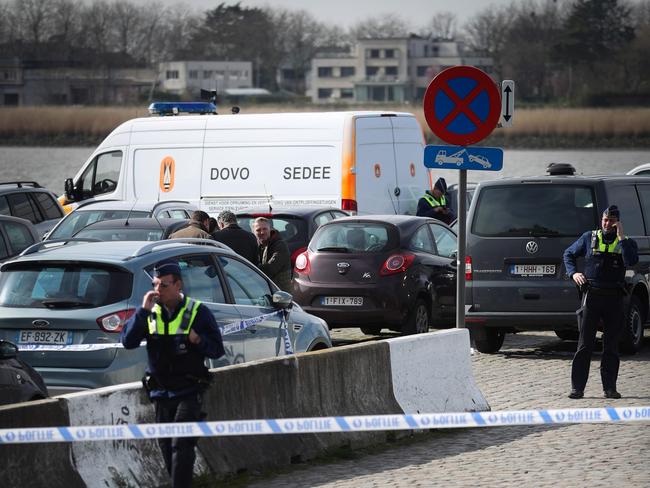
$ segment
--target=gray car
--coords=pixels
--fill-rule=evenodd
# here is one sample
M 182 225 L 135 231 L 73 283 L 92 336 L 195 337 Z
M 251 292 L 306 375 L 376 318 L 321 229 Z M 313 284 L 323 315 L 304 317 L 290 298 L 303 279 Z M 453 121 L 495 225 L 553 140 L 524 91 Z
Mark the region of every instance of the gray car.
M 0 267 L 0 338 L 14 342 L 24 350 L 34 344 L 45 346 L 70 345 L 91 350 L 47 350 L 21 351 L 21 357 L 42 375 L 51 393 L 91 388 L 138 380 L 142 377 L 146 363 L 146 352 L 144 346 L 132 351 L 110 346 L 119 342 L 119 334 L 125 322 L 142 302 L 143 295 L 151 289 L 152 269 L 158 261 L 175 258 L 181 266 L 185 293 L 207 305 L 221 326 L 266 315 L 264 319 L 249 327 L 224 336 L 226 356 L 209 364 L 213 367 L 272 357 L 285 354 L 284 340 L 286 333 L 279 316 L 277 301 L 284 294 L 263 273 L 226 247 L 211 240 L 177 239 L 172 241 L 146 242 L 139 241 L 89 242 L 80 240 L 43 242 L 29 248 L 19 258 Z M 312 351 L 331 347 L 327 323 L 306 313 L 295 303 L 289 314 L 287 329 L 294 352 Z
M 64 215 L 64 211 L 53 192 L 43 187 L 34 181 L 13 181 L 11 182 L 0 182 L 0 215 L 7 215 L 29 220 L 36 228 L 40 239 L 56 225 Z
M 0 215 L 0 263 L 9 259 L 17 255 L 27 248 L 41 240 L 38 232 L 32 223 L 25 219 L 15 217 Z

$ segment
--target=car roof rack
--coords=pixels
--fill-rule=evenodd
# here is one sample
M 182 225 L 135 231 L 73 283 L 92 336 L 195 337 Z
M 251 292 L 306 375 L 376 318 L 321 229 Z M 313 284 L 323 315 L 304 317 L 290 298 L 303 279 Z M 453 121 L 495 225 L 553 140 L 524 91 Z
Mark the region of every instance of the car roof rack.
M 152 252 L 157 249 L 180 244 L 195 244 L 215 247 L 227 250 L 232 250 L 230 247 L 222 243 L 211 239 L 197 238 L 175 238 L 162 241 L 157 241 L 146 244 L 135 251 L 129 258 L 136 258 Z
M 0 182 L 0 186 L 3 185 L 15 185 L 19 188 L 21 188 L 24 186 L 30 186 L 36 188 L 43 188 L 38 182 L 34 181 L 29 181 L 25 180 L 27 181 L 18 181 Z
M 98 239 L 92 238 L 61 238 L 63 239 L 58 239 L 42 241 L 34 244 L 27 248 L 18 255 L 21 256 L 25 256 L 33 254 L 39 251 L 44 248 L 55 247 L 59 247 L 65 245 L 69 243 L 79 243 L 98 242 L 102 242 Z

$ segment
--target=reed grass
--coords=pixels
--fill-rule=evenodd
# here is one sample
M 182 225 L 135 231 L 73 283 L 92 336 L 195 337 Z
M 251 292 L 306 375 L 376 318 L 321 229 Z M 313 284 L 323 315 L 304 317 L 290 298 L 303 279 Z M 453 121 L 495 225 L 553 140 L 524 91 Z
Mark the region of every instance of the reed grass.
M 589 138 L 626 136 L 631 137 L 641 137 L 650 135 L 650 108 L 609 108 L 603 109 L 538 108 L 534 109 L 517 109 L 514 114 L 514 122 L 513 127 L 501 131 L 505 139 L 523 137 L 555 137 L 559 136 Z M 0 138 L 13 138 L 22 136 L 49 137 L 61 135 L 87 137 L 102 137 L 106 135 L 119 124 L 129 119 L 149 115 L 145 107 L 30 107 L 0 108 Z M 298 112 L 313 111 L 352 110 L 393 110 L 413 113 L 419 121 L 429 140 L 431 136 L 421 106 L 406 105 L 384 106 L 327 106 L 307 105 L 303 106 L 283 105 L 256 105 L 242 108 L 242 113 Z M 227 113 L 229 108 L 221 112 Z

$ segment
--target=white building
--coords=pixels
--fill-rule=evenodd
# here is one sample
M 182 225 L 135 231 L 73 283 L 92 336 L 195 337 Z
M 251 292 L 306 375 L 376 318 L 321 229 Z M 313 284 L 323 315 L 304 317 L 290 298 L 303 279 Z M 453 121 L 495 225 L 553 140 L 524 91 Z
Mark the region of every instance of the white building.
M 181 95 L 187 93 L 195 95 L 199 93 L 200 89 L 215 90 L 219 93 L 224 93 L 226 89 L 252 88 L 252 62 L 248 61 L 172 61 L 159 63 L 159 76 L 160 88 L 164 91 Z
M 448 67 L 458 65 L 472 65 L 490 73 L 492 65 L 491 59 L 463 52 L 463 46 L 455 41 L 429 39 L 412 36 L 408 38 L 359 39 L 349 53 L 319 53 L 312 61 L 308 94 L 314 103 L 353 102 L 380 102 L 399 103 L 421 100 L 430 81 L 438 73 Z

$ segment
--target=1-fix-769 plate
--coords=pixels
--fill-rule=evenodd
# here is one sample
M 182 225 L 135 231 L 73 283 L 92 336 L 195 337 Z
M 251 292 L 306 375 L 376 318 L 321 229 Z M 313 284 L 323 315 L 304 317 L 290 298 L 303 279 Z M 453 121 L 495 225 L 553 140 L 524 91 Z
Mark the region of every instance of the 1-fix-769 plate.
M 330 297 L 321 297 L 321 304 L 325 306 L 363 306 L 363 297 Z

